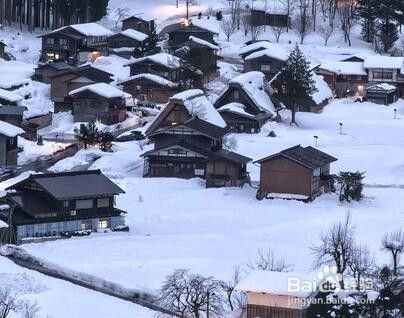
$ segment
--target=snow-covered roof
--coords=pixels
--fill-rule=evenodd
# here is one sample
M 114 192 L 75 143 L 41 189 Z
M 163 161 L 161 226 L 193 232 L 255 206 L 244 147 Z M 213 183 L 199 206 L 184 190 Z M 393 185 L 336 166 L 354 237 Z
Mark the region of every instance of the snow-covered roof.
M 334 61 L 331 61 L 327 62 L 321 63 L 320 68 L 333 73 L 340 75 L 367 75 L 363 62 L 344 62 Z
M 144 78 L 159 84 L 163 86 L 165 86 L 173 88 L 178 86 L 178 84 L 168 80 L 160 76 L 153 74 L 147 73 L 144 73 L 132 76 L 131 76 L 124 81 L 119 84 L 133 80 Z
M 250 117 L 254 118 L 255 116 L 245 111 L 245 105 L 236 102 L 232 102 L 227 104 L 226 104 L 217 109 L 219 113 L 220 112 L 225 112 L 225 111 L 238 114 L 242 116 Z
M 207 41 L 194 36 L 190 36 L 189 39 L 189 40 L 194 42 L 200 45 L 208 47 L 214 50 L 219 50 L 219 47 Z
M 323 77 L 323 76 L 315 74 L 316 73 L 312 72 L 312 77 L 314 81 L 314 85 L 317 89 L 318 90 L 311 95 L 311 96 L 313 100 L 316 104 L 320 104 L 324 101 L 329 99 L 333 97 L 333 95 L 332 91 L 329 86 L 325 81 Z
M 19 95 L 13 92 L 0 88 L 0 98 L 6 100 L 10 102 L 17 102 L 22 100 L 23 98 Z
M 253 53 L 245 57 L 245 60 L 248 60 L 257 58 L 265 56 L 273 58 L 282 61 L 286 61 L 288 58 L 288 54 L 287 52 L 282 46 L 275 44 L 270 43 L 271 48 L 264 49 Z
M 174 100 L 181 100 L 191 116 L 196 116 L 201 119 L 215 125 L 223 128 L 226 127 L 226 123 L 212 104 L 205 95 L 202 90 L 196 89 L 192 89 L 176 94 L 169 99 Z
M 397 87 L 393 85 L 386 83 L 379 83 L 377 84 L 372 84 L 367 87 L 367 90 L 381 90 L 389 92 L 393 92 L 397 90 Z
M 70 27 L 74 29 L 80 33 L 86 36 L 109 36 L 114 34 L 111 31 L 96 23 L 85 23 L 81 24 L 74 24 L 67 26 L 63 27 L 53 31 L 52 33 L 60 31 L 69 27 Z
M 71 91 L 70 90 L 69 95 L 75 95 L 81 92 L 86 91 L 90 91 L 96 94 L 104 97 L 108 99 L 113 98 L 130 98 L 131 96 L 132 95 L 128 94 L 113 86 L 105 83 L 96 83 L 94 84 L 88 85 Z
M 0 228 L 8 228 L 8 224 L 3 221 L 0 220 Z
M 127 29 L 125 30 L 120 32 L 120 34 L 121 34 L 128 37 L 141 42 L 145 40 L 149 37 L 148 35 L 133 29 Z
M 301 283 L 306 281 L 311 283 L 317 276 L 311 273 L 299 272 L 280 272 L 257 270 L 255 270 L 248 274 L 246 278 L 240 281 L 236 286 L 236 290 L 249 292 L 264 293 L 297 297 L 306 298 L 312 294 L 312 290 L 296 290 L 289 287 L 289 280 L 294 279 L 299 279 Z
M 252 71 L 240 75 L 236 77 L 229 81 L 229 83 L 237 84 L 241 86 L 255 104 L 259 108 L 263 111 L 271 113 L 275 113 L 275 107 L 265 89 L 265 75 L 261 72 L 256 71 Z
M 4 135 L 8 137 L 15 137 L 19 135 L 24 133 L 24 130 L 18 127 L 6 122 L 2 121 L 0 121 L 0 134 Z
M 266 49 L 270 48 L 271 44 L 273 44 L 268 41 L 260 41 L 241 47 L 239 51 L 239 55 L 243 55 L 253 51 Z
M 21 78 L 15 79 L 17 78 L 12 78 L 6 77 L 8 78 L 4 78 L 0 79 L 0 88 L 5 89 L 9 89 L 13 87 L 16 87 L 26 85 L 30 83 L 32 81 L 29 79 L 25 78 Z
M 131 59 L 125 66 L 139 63 L 145 61 L 151 61 L 153 62 L 167 67 L 173 69 L 179 68 L 181 64 L 180 63 L 180 59 L 177 57 L 167 53 L 158 53 L 153 55 L 142 57 L 143 58 Z
M 364 67 L 367 68 L 376 68 L 395 69 L 400 69 L 403 67 L 404 61 L 404 57 L 399 57 L 383 56 L 378 55 L 374 56 L 371 56 L 366 58 L 364 62 Z

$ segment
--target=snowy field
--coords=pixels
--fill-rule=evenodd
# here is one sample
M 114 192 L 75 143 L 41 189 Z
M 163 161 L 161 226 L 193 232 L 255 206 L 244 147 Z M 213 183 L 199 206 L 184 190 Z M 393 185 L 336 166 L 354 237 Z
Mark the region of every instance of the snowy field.
M 380 252 L 380 241 L 384 233 L 395 229 L 404 223 L 404 215 L 401 209 L 404 203 L 403 190 L 398 187 L 404 184 L 404 152 L 402 134 L 404 127 L 404 100 L 387 107 L 368 103 L 353 103 L 346 100 L 332 102 L 321 114 L 297 113 L 298 127 L 290 127 L 287 117 L 283 123 L 268 123 L 259 135 L 235 135 L 238 141 L 238 153 L 258 159 L 299 143 L 305 146 L 314 144 L 313 135 L 319 135 L 319 149 L 329 153 L 339 159 L 332 167 L 332 172 L 343 170 L 358 170 L 366 172 L 365 184 L 373 187 L 365 189 L 365 199 L 360 203 L 340 204 L 335 194 L 325 195 L 308 204 L 292 201 L 272 200 L 256 201 L 254 188 L 206 189 L 202 180 L 156 179 L 141 179 L 142 165 L 138 156 L 141 152 L 136 141 L 114 146 L 117 151 L 94 162 L 93 167 L 100 168 L 127 192 L 118 198 L 118 207 L 128 211 L 127 222 L 131 228 L 131 233 L 119 233 L 98 234 L 83 238 L 64 240 L 39 244 L 23 245 L 27 250 L 37 256 L 51 260 L 69 268 L 93 274 L 132 287 L 157 290 L 165 276 L 178 268 L 188 268 L 196 272 L 222 279 L 229 279 L 235 266 L 242 266 L 255 257 L 258 248 L 271 247 L 278 256 L 284 256 L 287 262 L 299 270 L 309 270 L 313 264 L 309 247 L 316 242 L 322 230 L 335 221 L 343 218 L 349 210 L 355 223 L 359 241 L 364 242 L 376 253 L 380 262 L 388 262 L 387 256 Z M 58 163 L 59 171 L 69 167 L 69 162 L 86 158 L 82 152 L 74 157 Z M 253 182 L 258 182 L 258 167 L 251 164 L 249 168 Z M 277 133 L 277 138 L 266 137 L 270 129 Z M 339 122 L 343 122 L 343 134 L 339 134 Z M 393 108 L 398 108 L 398 118 L 394 119 Z M 128 161 L 130 151 L 133 155 Z M 120 166 L 124 172 L 119 173 Z

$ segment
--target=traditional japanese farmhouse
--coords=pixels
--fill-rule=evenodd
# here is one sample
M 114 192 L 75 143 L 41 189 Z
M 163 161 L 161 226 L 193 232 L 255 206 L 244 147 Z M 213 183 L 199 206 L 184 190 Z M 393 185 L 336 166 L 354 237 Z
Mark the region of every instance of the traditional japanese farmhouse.
M 152 74 L 157 75 L 173 82 L 175 82 L 179 79 L 180 75 L 181 67 L 181 60 L 177 57 L 173 55 L 166 53 L 158 53 L 156 54 L 140 58 L 130 60 L 126 66 L 130 66 L 130 76 L 142 74 Z
M 72 110 L 72 102 L 68 94 L 71 91 L 87 85 L 98 83 L 104 83 L 108 84 L 113 81 L 112 77 L 113 75 L 98 68 L 94 67 L 90 64 L 84 64 L 84 65 L 60 72 L 51 77 L 51 99 L 54 104 L 54 108 L 55 112 Z
M 277 44 L 268 43 L 266 46 L 268 47 L 267 49 L 259 50 L 252 53 L 244 57 L 244 72 L 257 71 L 264 73 L 266 78 L 268 81 L 274 78 L 277 73 L 285 66 L 288 58 L 288 54 L 284 48 Z
M 176 21 L 174 23 L 170 22 L 166 25 L 164 25 L 159 33 L 160 37 L 164 38 L 165 36 L 168 40 L 168 49 L 172 52 L 187 45 L 191 36 L 201 40 L 206 41 L 212 44 L 216 45 L 214 37 L 218 35 L 217 31 L 208 28 L 204 25 L 197 19 L 190 20 L 186 20 Z
M 124 31 L 128 29 L 132 29 L 149 35 L 155 30 L 155 21 L 153 20 L 146 20 L 136 16 L 132 16 L 122 20 L 122 31 Z
M 5 57 L 5 48 L 7 45 L 2 41 L 0 41 L 0 58 L 4 59 Z
M 388 105 L 397 101 L 399 97 L 399 93 L 397 87 L 393 85 L 386 83 L 381 83 L 379 84 L 370 84 L 366 89 L 366 100 L 375 103 L 384 105 Z
M 93 61 L 98 57 L 108 55 L 107 42 L 107 37 L 113 34 L 111 31 L 95 23 L 86 23 L 82 24 L 76 24 L 63 27 L 41 36 L 42 40 L 41 62 L 54 61 L 63 61 L 73 65 L 79 65 L 89 61 Z
M 41 82 L 48 84 L 51 84 L 52 77 L 56 76 L 58 74 L 66 71 L 71 70 L 74 68 L 73 66 L 68 64 L 65 62 L 52 62 L 50 63 L 39 63 L 37 67 L 35 69 L 35 73 L 33 76 L 33 80 Z
M 0 89 L 0 104 L 3 105 L 8 105 L 15 106 L 19 105 L 23 98 L 22 96 L 14 92 L 1 88 Z
M 4 168 L 5 167 L 13 167 L 17 166 L 17 156 L 18 152 L 17 137 L 25 132 L 22 129 L 9 123 L 0 120 L 0 167 Z
M 332 61 L 323 63 L 314 69 L 315 73 L 322 76 L 332 90 L 335 92 L 336 96 L 340 98 L 345 96 L 358 94 L 361 96 L 365 96 L 365 89 L 368 79 L 367 73 L 364 67 L 364 63 L 360 61 Z
M 199 177 L 205 179 L 207 187 L 240 186 L 249 181 L 246 165 L 251 159 L 231 151 L 223 149 L 223 138 L 227 133 L 225 128 L 226 124 L 214 107 L 205 96 L 201 90 L 193 89 L 174 95 L 166 106 L 146 131 L 146 135 L 154 144 L 154 149 L 141 155 L 145 158 L 144 171 L 144 177 L 166 177 L 189 178 Z
M 158 75 L 147 73 L 144 73 L 132 76 L 119 84 L 123 87 L 123 91 L 130 94 L 135 98 L 140 101 L 144 102 L 146 101 L 156 103 L 167 103 L 170 97 L 175 94 L 178 90 L 178 83 L 173 82 L 162 77 Z
M 315 294 L 308 288 L 298 288 L 297 283 L 310 282 L 311 284 L 316 277 L 315 275 L 302 272 L 282 272 L 255 270 L 246 275 L 248 276 L 241 281 L 236 285 L 236 290 L 247 293 L 247 305 L 245 318 L 311 318 L 307 311 L 310 300 Z
M 257 195 L 257 199 L 270 198 L 281 198 L 303 200 L 313 200 L 322 193 L 333 190 L 333 179 L 330 175 L 330 164 L 338 159 L 310 146 L 304 147 L 298 145 L 256 161 L 260 166 L 260 183 Z
M 262 26 L 267 25 L 277 27 L 286 27 L 290 25 L 290 17 L 287 9 L 284 4 L 279 1 L 275 0 L 270 2 L 262 3 L 253 3 L 253 7 L 251 9 L 251 21 L 254 26 Z
M 143 46 L 147 42 L 149 35 L 138 31 L 133 29 L 125 29 L 125 30 L 113 35 L 108 37 L 108 42 L 109 54 L 113 54 L 128 59 L 133 56 L 134 50 L 139 47 Z
M 265 80 L 265 74 L 256 71 L 242 74 L 230 80 L 228 88 L 220 94 L 214 104 L 215 107 L 226 122 L 228 131 L 236 133 L 258 133 L 263 124 L 269 120 L 275 118 L 277 110 L 266 87 Z
M 394 85 L 398 88 L 400 92 L 401 97 L 404 93 L 404 57 L 398 57 L 380 56 L 370 56 L 365 59 L 364 63 L 364 67 L 368 73 L 368 80 L 369 84 L 375 84 L 386 83 Z
M 91 121 L 100 122 L 106 125 L 112 125 L 123 121 L 126 117 L 126 99 L 131 98 L 131 96 L 115 87 L 104 83 L 96 83 L 73 90 L 69 92 L 69 95 L 72 99 L 74 122 L 89 122 Z
M 87 232 L 111 229 L 124 226 L 124 218 L 125 212 L 115 207 L 115 196 L 125 192 L 98 170 L 71 172 L 48 174 L 32 174 L 27 178 L 6 189 L 10 191 L 2 201 L 10 207 L 5 210 L 0 210 L 0 220 L 8 224 L 7 231 L 2 230 L 1 237 L 3 242 L 19 244 L 29 242 L 60 238 Z

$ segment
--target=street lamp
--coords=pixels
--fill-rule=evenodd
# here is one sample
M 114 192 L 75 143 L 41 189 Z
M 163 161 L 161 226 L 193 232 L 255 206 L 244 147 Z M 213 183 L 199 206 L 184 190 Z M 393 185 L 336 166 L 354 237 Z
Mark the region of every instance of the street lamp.
M 397 119 L 397 110 L 395 107 L 394 112 L 394 119 Z
M 342 131 L 343 123 L 340 122 L 339 125 L 340 129 L 339 132 L 342 136 Z

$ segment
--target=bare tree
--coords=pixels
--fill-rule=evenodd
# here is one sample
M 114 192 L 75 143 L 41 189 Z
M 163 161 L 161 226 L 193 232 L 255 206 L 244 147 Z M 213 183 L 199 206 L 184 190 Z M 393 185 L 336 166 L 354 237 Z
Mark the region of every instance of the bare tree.
M 215 280 L 210 277 L 207 278 L 197 274 L 192 274 L 186 270 L 176 270 L 175 272 L 167 277 L 161 289 L 159 297 L 160 302 L 164 307 L 182 317 L 191 317 L 200 318 L 203 312 L 207 317 L 212 316 L 220 317 L 222 315 L 224 302 L 222 291 L 223 282 Z
M 258 251 L 257 259 L 247 264 L 247 267 L 252 270 L 262 270 L 266 271 L 285 272 L 291 270 L 294 266 L 286 264 L 284 257 L 280 258 L 275 257 L 273 250 L 270 247 L 265 250 L 260 248 Z
M 240 309 L 245 305 L 246 301 L 246 294 L 243 292 L 239 292 L 235 290 L 235 289 L 241 278 L 241 272 L 240 267 L 236 267 L 233 274 L 232 280 L 228 282 L 223 282 L 222 285 L 227 297 L 227 301 L 230 309 L 232 311 L 235 309 Z
M 400 257 L 404 252 L 404 232 L 402 229 L 389 233 L 385 235 L 382 241 L 382 249 L 390 253 L 392 257 L 393 265 L 393 273 L 396 277 L 398 274 L 398 268 Z
M 271 28 L 275 38 L 275 39 L 278 44 L 281 35 L 286 31 L 284 27 L 278 26 L 272 26 Z
M 233 136 L 225 136 L 223 140 L 223 148 L 226 150 L 231 151 L 235 151 L 237 148 L 237 139 Z
M 177 6 L 181 3 L 183 3 L 185 5 L 186 9 L 186 20 L 189 20 L 189 16 L 190 8 L 191 7 L 197 4 L 197 0 L 177 0 Z
M 261 6 L 260 6 L 262 11 L 263 10 L 265 13 L 269 11 L 270 7 L 271 0 L 260 0 Z M 266 30 L 266 22 L 263 27 L 264 31 Z M 252 3 L 254 3 L 253 1 Z
M 251 14 L 243 14 L 241 18 L 241 22 L 243 29 L 245 37 L 246 36 L 247 36 L 249 31 L 250 31 L 251 18 Z
M 373 272 L 374 266 L 375 264 L 373 256 L 366 245 L 355 245 L 352 250 L 352 254 L 351 258 L 349 262 L 349 266 L 356 281 L 357 290 L 360 291 L 361 283 L 362 278 L 367 275 Z
M 115 28 L 118 28 L 119 23 L 121 23 L 125 18 L 129 17 L 130 9 L 127 7 L 123 8 L 118 8 L 115 10 L 114 17 L 114 24 Z
M 333 25 L 330 24 L 326 22 L 324 22 L 317 27 L 317 32 L 324 40 L 324 45 L 327 46 L 329 38 L 330 38 L 333 33 L 334 30 Z
M 229 18 L 223 18 L 223 20 L 221 22 L 221 29 L 225 35 L 227 39 L 227 41 L 230 41 L 230 37 L 236 32 L 236 26 L 234 22 Z
M 343 276 L 347 269 L 352 258 L 354 246 L 354 230 L 355 228 L 352 224 L 349 212 L 344 220 L 333 224 L 331 228 L 325 233 L 321 234 L 320 243 L 311 247 L 315 260 L 315 266 L 320 267 L 326 265 L 331 265 L 335 266 L 340 280 L 339 282 L 341 289 L 344 289 L 344 280 Z
M 36 302 L 32 302 L 28 300 L 24 300 L 21 304 L 21 308 L 20 311 L 23 318 L 36 318 L 39 311 L 39 307 L 37 303 Z
M 243 7 L 245 0 L 233 0 L 227 1 L 229 0 L 222 0 L 223 4 L 227 7 L 230 15 L 230 19 L 234 24 L 237 30 L 239 30 L 240 29 L 242 12 L 243 11 Z
M 295 19 L 293 23 L 293 26 L 297 31 L 300 37 L 301 42 L 299 43 L 303 44 L 305 38 L 310 31 L 310 27 L 311 27 L 313 21 L 309 11 L 309 0 L 299 0 L 299 13 Z
M 280 0 L 280 2 L 288 18 L 292 16 L 296 8 L 297 2 L 296 0 Z M 289 23 L 287 23 L 286 32 L 289 32 L 289 27 L 290 29 Z
M 18 294 L 13 292 L 10 288 L 1 288 L 0 291 L 0 318 L 5 318 L 9 316 L 12 312 L 17 313 L 21 308 L 21 302 Z
M 338 16 L 341 27 L 342 30 L 344 34 L 344 38 L 345 42 L 349 44 L 350 47 L 351 45 L 351 41 L 350 34 L 353 26 L 356 24 L 357 20 L 357 1 L 355 0 L 344 0 L 338 7 Z

